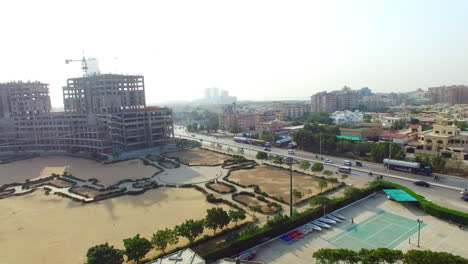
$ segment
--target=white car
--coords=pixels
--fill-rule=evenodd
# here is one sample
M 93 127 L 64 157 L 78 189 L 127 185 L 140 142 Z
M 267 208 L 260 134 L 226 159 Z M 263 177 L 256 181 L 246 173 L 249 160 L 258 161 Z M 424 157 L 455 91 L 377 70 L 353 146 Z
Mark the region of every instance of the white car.
M 327 159 L 323 162 L 328 163 L 333 163 L 333 161 L 329 159 Z
M 291 149 L 289 149 L 288 152 L 288 154 L 293 155 L 296 153 Z

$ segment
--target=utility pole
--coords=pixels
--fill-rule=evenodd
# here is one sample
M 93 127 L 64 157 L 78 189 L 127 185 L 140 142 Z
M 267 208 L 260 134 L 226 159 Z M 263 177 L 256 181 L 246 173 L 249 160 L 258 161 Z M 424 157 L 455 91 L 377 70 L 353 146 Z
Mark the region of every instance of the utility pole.
M 319 133 L 320 148 L 320 155 L 322 155 L 322 144 L 321 137 L 321 133 Z
M 293 213 L 293 191 L 292 174 L 292 158 L 290 161 L 290 217 L 292 217 Z
M 389 145 L 389 161 L 391 158 L 391 154 L 392 146 L 392 142 L 390 142 Z M 390 164 L 387 164 L 387 174 L 389 174 L 389 170 Z
M 417 219 L 418 225 L 418 242 L 417 247 L 420 247 L 420 231 L 421 223 L 423 223 L 423 220 Z

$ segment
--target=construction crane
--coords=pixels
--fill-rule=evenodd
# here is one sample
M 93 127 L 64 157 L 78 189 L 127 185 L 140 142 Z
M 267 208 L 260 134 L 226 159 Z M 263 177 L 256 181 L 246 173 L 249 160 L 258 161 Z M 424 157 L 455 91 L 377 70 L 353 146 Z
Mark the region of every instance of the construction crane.
M 81 60 L 75 60 L 69 59 L 65 60 L 65 63 L 68 64 L 71 62 L 80 62 L 82 63 L 82 67 L 81 68 L 83 71 L 83 76 L 86 77 L 88 76 L 88 70 L 87 61 L 85 57 L 83 56 Z

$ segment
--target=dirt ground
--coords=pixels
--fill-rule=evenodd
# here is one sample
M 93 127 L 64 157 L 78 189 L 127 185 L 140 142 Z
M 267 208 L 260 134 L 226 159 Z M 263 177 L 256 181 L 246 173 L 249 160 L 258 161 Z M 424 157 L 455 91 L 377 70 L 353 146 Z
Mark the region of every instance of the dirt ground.
M 142 160 L 131 160 L 110 164 L 103 164 L 91 160 L 78 158 L 58 156 L 44 156 L 0 165 L 0 185 L 15 182 L 23 182 L 27 179 L 35 179 L 50 176 L 52 172 L 61 174 L 66 171 L 76 177 L 86 180 L 92 178 L 98 179 L 99 183 L 106 186 L 113 185 L 124 179 L 136 179 L 150 177 L 160 170 L 155 167 L 143 165 Z
M 211 165 L 222 164 L 226 160 L 230 159 L 230 156 L 221 154 L 203 149 L 198 148 L 194 148 L 188 150 L 175 152 L 165 153 L 164 156 L 171 158 L 177 158 L 183 163 L 191 165 Z
M 160 188 L 137 196 L 125 196 L 85 205 L 54 195 L 45 195 L 41 192 L 36 192 L 26 196 L 21 196 L 0 200 L 0 235 L 0 263 L 32 263 L 43 264 L 56 263 L 71 264 L 84 263 L 87 250 L 92 246 L 106 242 L 123 250 L 123 239 L 139 234 L 149 239 L 153 233 L 160 229 L 171 228 L 182 223 L 187 219 L 201 219 L 205 217 L 207 209 L 211 208 L 215 205 L 206 202 L 205 196 L 201 193 L 192 189 Z M 178 246 L 188 243 L 186 239 L 181 238 Z M 154 256 L 157 251 L 153 250 L 146 257 Z M 206 230 L 205 234 L 212 234 L 212 230 Z M 228 210 L 228 206 L 222 205 L 224 210 Z
M 211 188 L 215 189 L 217 191 L 222 193 L 226 193 L 230 192 L 231 188 L 230 188 L 227 186 L 223 184 L 216 183 L 212 183 L 210 184 L 209 184 Z
M 289 204 L 290 182 L 290 176 L 288 170 L 273 167 L 265 165 L 258 165 L 255 169 L 245 170 L 239 170 L 231 172 L 229 179 L 246 186 L 254 184 L 258 185 L 261 189 L 270 195 L 275 197 L 282 198 Z M 318 186 L 319 180 L 315 177 L 293 172 L 293 188 L 301 192 L 306 199 L 309 195 L 308 190 L 312 191 L 311 196 L 319 194 L 320 190 Z M 331 188 L 331 184 L 328 182 L 329 188 Z
M 237 200 L 247 204 L 249 206 L 253 206 L 257 205 L 261 206 L 261 211 L 264 213 L 272 213 L 276 211 L 276 208 L 274 207 L 270 207 L 264 202 L 260 201 L 253 197 L 246 195 L 237 195 L 235 198 L 235 200 Z

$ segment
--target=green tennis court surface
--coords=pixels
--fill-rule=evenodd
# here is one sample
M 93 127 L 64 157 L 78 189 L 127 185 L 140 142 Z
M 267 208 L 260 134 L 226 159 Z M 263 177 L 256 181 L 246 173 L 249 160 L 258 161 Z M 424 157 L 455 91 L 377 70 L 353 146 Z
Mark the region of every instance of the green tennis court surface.
M 362 222 L 354 224 L 342 232 L 327 241 L 340 248 L 346 248 L 354 250 L 359 250 L 363 248 L 371 249 L 383 247 L 393 249 L 411 236 L 418 232 L 418 222 L 414 219 L 410 219 L 384 211 L 380 211 Z M 427 225 L 423 222 L 421 225 L 421 229 Z

